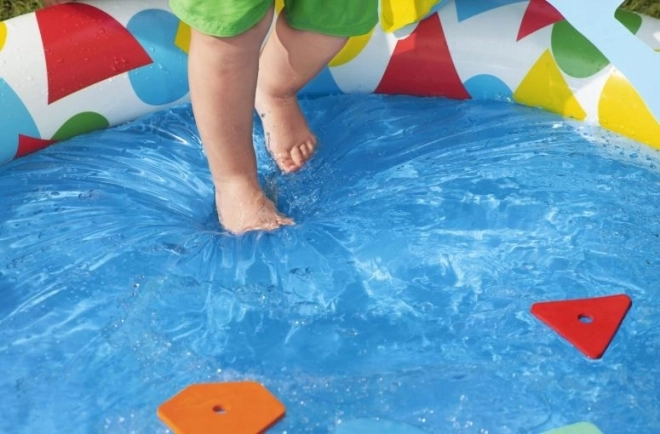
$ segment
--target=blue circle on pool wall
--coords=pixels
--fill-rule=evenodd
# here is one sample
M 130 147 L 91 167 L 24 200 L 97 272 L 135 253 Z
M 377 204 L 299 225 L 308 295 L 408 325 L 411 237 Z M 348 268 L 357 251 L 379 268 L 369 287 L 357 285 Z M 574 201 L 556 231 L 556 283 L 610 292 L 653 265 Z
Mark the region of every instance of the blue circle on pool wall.
M 140 43 L 151 57 L 154 62 L 150 65 L 130 71 L 128 75 L 132 86 L 138 97 L 148 105 L 162 105 L 172 103 L 185 96 L 189 90 L 187 72 L 187 54 L 175 45 L 175 40 L 179 24 L 179 20 L 171 13 L 163 10 L 152 9 L 142 11 L 133 16 L 126 27 Z
M 467 80 L 464 84 L 464 86 L 473 99 L 502 100 L 512 100 L 512 91 L 502 80 L 492 75 L 486 74 L 481 75 L 477 75 Z
M 311 96 L 330 95 L 341 94 L 342 92 L 336 83 L 329 68 L 326 65 L 314 79 L 301 89 L 299 94 L 302 96 Z
M 463 21 L 472 17 L 506 5 L 522 2 L 524 0 L 495 0 L 485 1 L 463 0 L 456 0 L 457 17 L 459 22 Z
M 0 164 L 10 161 L 14 158 L 18 149 L 19 139 L 19 135 L 23 135 L 38 138 L 40 137 L 38 129 L 32 116 L 21 99 L 14 91 L 5 80 L 0 79 L 0 107 L 3 114 L 0 118 Z

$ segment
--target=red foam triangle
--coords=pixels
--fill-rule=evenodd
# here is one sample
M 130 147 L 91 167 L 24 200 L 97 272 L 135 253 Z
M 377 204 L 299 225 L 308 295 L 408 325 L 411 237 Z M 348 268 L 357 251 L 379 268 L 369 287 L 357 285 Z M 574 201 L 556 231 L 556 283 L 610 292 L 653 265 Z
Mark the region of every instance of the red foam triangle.
M 67 3 L 37 10 L 36 17 L 43 43 L 48 80 L 48 104 L 52 103 L 89 86 L 123 73 L 152 63 L 152 60 L 142 46 L 124 26 L 107 13 L 93 6 L 83 3 Z M 80 34 L 74 45 L 71 38 L 72 31 Z
M 612 340 L 625 316 L 632 304 L 631 298 L 624 294 L 610 296 L 582 299 L 546 302 L 532 304 L 531 313 L 572 344 L 588 357 L 594 359 L 601 358 Z
M 454 99 L 469 99 L 470 95 L 464 87 L 453 62 L 441 23 L 437 14 L 433 14 L 419 23 L 413 33 L 406 38 L 398 41 L 381 81 L 376 89 L 376 93 L 393 94 L 408 94 L 422 96 L 442 96 Z
M 531 34 L 547 26 L 555 23 L 564 19 L 560 12 L 555 9 L 552 5 L 545 0 L 530 0 L 522 20 L 517 38 L 518 41 Z
M 21 134 L 19 137 L 18 149 L 15 155 L 15 158 L 18 158 L 45 148 L 54 143 L 58 140 L 47 139 L 43 139 L 26 136 Z

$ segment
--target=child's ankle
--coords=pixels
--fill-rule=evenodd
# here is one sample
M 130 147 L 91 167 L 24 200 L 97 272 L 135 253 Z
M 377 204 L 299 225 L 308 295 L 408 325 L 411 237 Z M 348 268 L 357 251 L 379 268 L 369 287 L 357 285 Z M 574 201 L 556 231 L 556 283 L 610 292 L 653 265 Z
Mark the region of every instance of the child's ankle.
M 224 177 L 214 180 L 216 201 L 223 203 L 235 202 L 237 200 L 243 201 L 244 200 L 252 201 L 264 195 L 260 185 L 256 177 L 244 176 L 237 176 L 233 177 Z
M 235 188 L 256 189 L 260 189 L 259 183 L 257 177 L 253 175 L 239 174 L 234 175 L 228 175 L 218 176 L 213 178 L 213 182 L 217 189 L 223 189 L 228 187 Z

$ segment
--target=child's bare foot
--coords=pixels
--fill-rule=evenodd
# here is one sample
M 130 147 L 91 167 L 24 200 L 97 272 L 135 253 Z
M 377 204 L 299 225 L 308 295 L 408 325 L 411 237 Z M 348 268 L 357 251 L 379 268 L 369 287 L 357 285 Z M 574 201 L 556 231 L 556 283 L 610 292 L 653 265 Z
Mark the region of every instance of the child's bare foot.
M 239 234 L 250 231 L 259 230 L 274 230 L 284 225 L 294 225 L 293 220 L 284 216 L 277 211 L 273 202 L 266 197 L 258 185 L 242 180 L 215 183 L 217 188 L 215 197 L 218 214 L 221 223 L 225 229 L 234 234 Z
M 312 156 L 317 144 L 317 139 L 312 133 L 300 108 L 296 96 L 286 97 L 272 96 L 263 91 L 257 89 L 256 102 L 256 108 L 264 128 L 266 145 L 272 157 L 283 172 L 288 173 L 299 170 Z

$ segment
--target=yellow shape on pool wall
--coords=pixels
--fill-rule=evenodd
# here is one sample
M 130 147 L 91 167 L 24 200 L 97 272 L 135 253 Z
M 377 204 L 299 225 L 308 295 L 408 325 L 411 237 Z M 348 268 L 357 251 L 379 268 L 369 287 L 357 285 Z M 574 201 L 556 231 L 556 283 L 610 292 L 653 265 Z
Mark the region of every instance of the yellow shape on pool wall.
M 175 45 L 179 48 L 186 53 L 189 53 L 190 42 L 191 38 L 191 30 L 190 26 L 182 21 L 180 21 L 175 38 Z
M 550 51 L 546 50 L 540 57 L 522 81 L 514 93 L 514 100 L 522 104 L 534 107 L 540 107 L 559 114 L 581 120 L 586 119 L 586 113 L 573 94 L 557 65 Z
M 604 87 L 600 97 L 598 109 L 600 124 L 605 128 L 660 149 L 660 123 L 653 115 L 644 101 L 636 90 L 620 72 L 615 71 L 609 78 Z
M 347 42 L 340 52 L 329 62 L 328 66 L 333 67 L 339 66 L 347 63 L 355 58 L 362 51 L 369 41 L 373 33 L 374 29 L 372 29 L 369 33 L 362 35 L 349 38 Z
M 4 22 L 0 22 L 0 49 L 1 51 L 5 43 L 7 36 L 7 28 L 5 23 Z
M 439 0 L 381 0 L 380 5 L 381 16 L 379 20 L 384 31 L 389 32 L 395 31 L 405 26 L 419 21 L 424 17 L 431 12 L 432 8 L 439 3 Z

